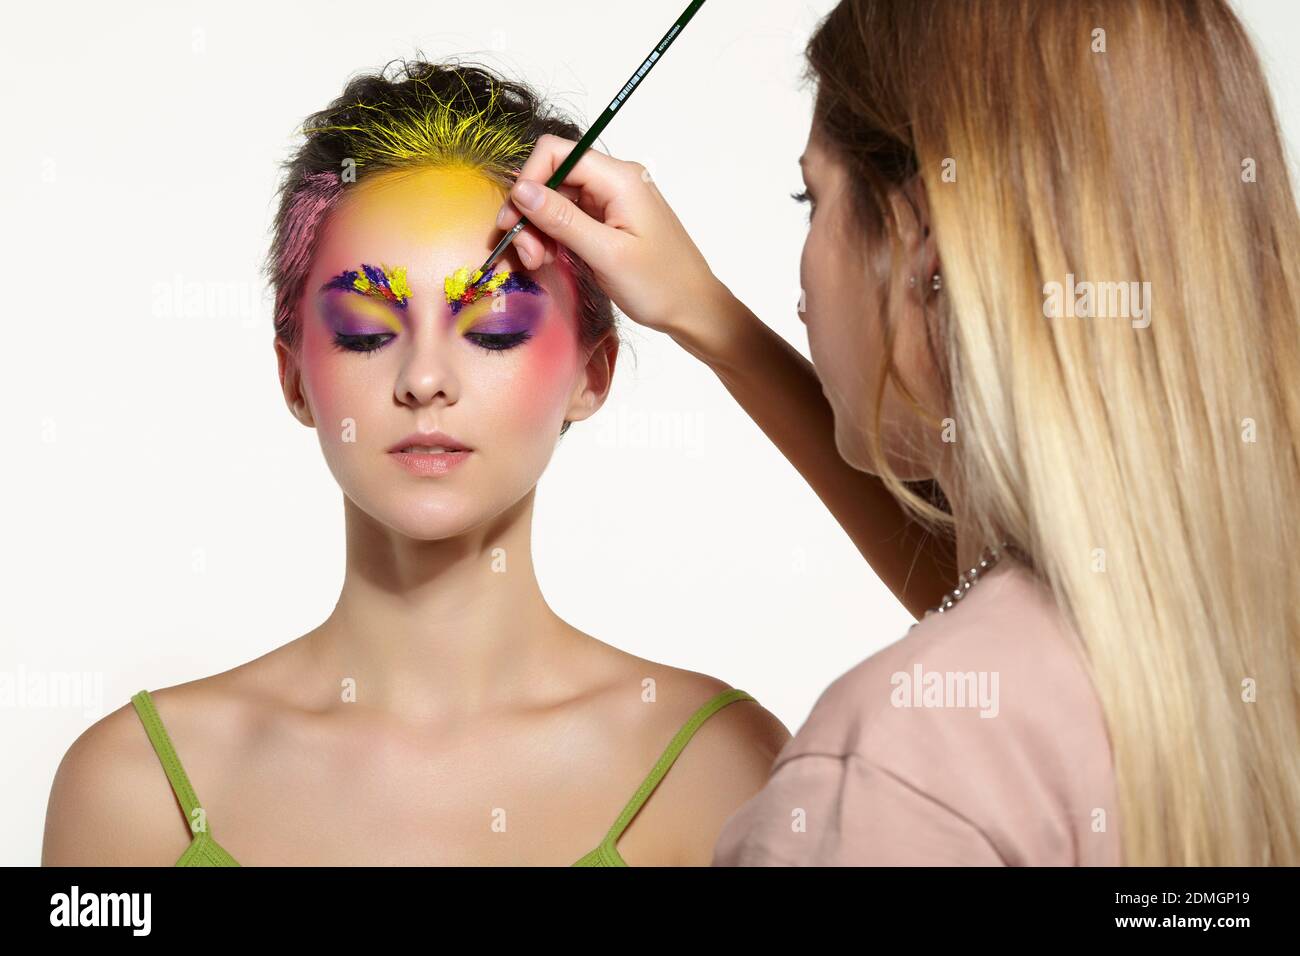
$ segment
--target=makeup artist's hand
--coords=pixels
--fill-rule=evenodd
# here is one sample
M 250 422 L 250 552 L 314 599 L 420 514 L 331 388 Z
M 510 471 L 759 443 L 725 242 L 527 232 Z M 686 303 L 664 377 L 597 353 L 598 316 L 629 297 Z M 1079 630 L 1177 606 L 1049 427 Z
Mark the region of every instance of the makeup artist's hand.
M 525 266 L 532 269 L 554 260 L 556 243 L 566 246 L 590 265 L 600 286 L 622 312 L 641 325 L 663 331 L 679 339 L 700 331 L 688 327 L 709 315 L 711 297 L 730 298 L 731 292 L 716 278 L 700 252 L 641 164 L 620 160 L 590 148 L 575 165 L 557 192 L 543 185 L 573 149 L 577 142 L 545 133 L 524 165 L 496 224 L 509 230 L 524 214 L 530 222 L 512 242 Z
M 496 225 L 508 230 L 525 214 L 531 223 L 513 241 L 525 266 L 533 269 L 554 258 L 556 241 L 588 262 L 602 288 L 622 311 L 637 323 L 666 332 L 683 348 L 710 367 L 747 412 L 806 479 L 880 577 L 918 618 L 943 595 L 956 575 L 955 556 L 943 536 L 922 534 L 880 479 L 849 466 L 839 453 L 834 415 L 812 364 L 779 334 L 759 320 L 713 273 L 675 214 L 639 163 L 621 161 L 594 149 L 584 153 L 556 192 L 543 186 L 577 142 L 544 134 L 527 160 Z M 541 202 L 530 202 L 522 192 L 529 183 L 538 189 Z

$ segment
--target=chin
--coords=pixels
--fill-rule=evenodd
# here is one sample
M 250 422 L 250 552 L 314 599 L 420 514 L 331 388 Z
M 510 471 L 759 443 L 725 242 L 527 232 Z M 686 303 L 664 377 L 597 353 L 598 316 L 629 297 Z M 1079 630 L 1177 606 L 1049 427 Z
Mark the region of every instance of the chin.
M 390 531 L 414 540 L 431 541 L 450 538 L 466 532 L 491 517 L 493 503 L 486 499 L 485 483 L 467 484 L 458 475 L 441 478 L 417 478 L 397 471 L 391 475 L 346 468 L 334 469 L 335 480 L 347 499 L 349 506 Z
M 835 436 L 837 449 L 845 462 L 858 471 L 879 478 L 881 471 L 873 460 L 862 432 L 855 428 L 839 426 L 840 420 L 837 416 Z M 884 452 L 887 465 L 896 478 L 905 482 L 930 480 L 934 477 L 933 470 L 930 466 L 896 454 L 890 451 L 890 443 L 886 437 Z
M 490 516 L 483 508 L 481 502 L 470 502 L 443 495 L 421 495 L 418 500 L 402 500 L 398 495 L 390 495 L 383 502 L 359 500 L 351 495 L 353 503 L 375 521 L 385 526 L 395 533 L 416 541 L 438 541 L 456 537 L 465 533 L 487 520 Z
M 837 450 L 844 461 L 855 469 L 876 476 L 863 436 L 856 428 L 841 426 L 843 419 L 837 414 L 835 420 L 835 438 Z

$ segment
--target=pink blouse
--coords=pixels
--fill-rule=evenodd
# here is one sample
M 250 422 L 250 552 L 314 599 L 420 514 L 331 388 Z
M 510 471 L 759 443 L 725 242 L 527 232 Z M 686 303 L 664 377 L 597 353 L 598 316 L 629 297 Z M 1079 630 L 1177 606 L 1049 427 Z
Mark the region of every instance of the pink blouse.
M 1084 650 L 1047 590 L 1027 569 L 1005 556 L 949 611 L 924 618 L 904 638 L 876 653 L 833 682 L 822 694 L 804 725 L 777 755 L 767 784 L 727 820 L 715 850 L 713 865 L 1118 865 L 1121 860 L 1112 758 L 1103 713 L 1084 664 Z

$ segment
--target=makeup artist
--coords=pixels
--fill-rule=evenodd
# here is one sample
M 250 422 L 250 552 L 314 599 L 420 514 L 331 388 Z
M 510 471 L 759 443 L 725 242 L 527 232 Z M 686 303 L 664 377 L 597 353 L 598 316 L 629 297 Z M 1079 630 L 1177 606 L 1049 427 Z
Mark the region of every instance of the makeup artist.
M 878 575 L 919 621 L 906 636 L 833 681 L 772 767 L 769 783 L 726 823 L 714 864 L 1300 864 L 1300 512 L 1300 314 L 1300 224 L 1267 84 L 1246 33 L 1224 0 L 1043 4 L 1030 0 L 843 0 L 818 27 L 805 51 L 817 98 L 801 162 L 811 219 L 800 265 L 811 363 L 766 326 L 715 275 L 641 165 L 589 151 L 557 192 L 541 186 L 574 143 L 542 136 L 496 224 L 506 230 L 524 213 L 532 223 L 514 242 L 526 266 L 537 267 L 561 242 L 584 258 L 621 311 L 703 360 L 821 497 Z M 1068 277 L 1151 284 L 1155 304 L 1142 328 L 1123 313 L 1087 319 L 1049 314 L 1043 289 Z M 1242 679 L 1265 675 L 1272 686 L 1246 702 Z M 1241 176 L 1241 157 L 1250 157 L 1258 176 Z

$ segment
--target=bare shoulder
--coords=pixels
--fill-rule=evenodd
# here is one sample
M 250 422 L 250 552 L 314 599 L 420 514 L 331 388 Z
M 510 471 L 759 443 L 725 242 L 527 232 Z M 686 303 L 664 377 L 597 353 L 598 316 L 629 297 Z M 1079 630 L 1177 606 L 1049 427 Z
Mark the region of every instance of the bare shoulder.
M 620 854 L 632 865 L 709 865 L 716 839 L 728 817 L 763 786 L 776 756 L 791 737 L 789 730 L 760 701 L 741 698 L 724 704 L 700 721 L 664 777 L 633 821 L 619 845 Z M 643 772 L 647 775 L 673 739 L 710 701 L 732 688 L 727 682 L 706 674 L 637 659 L 632 669 L 639 673 L 643 715 L 634 734 L 636 750 L 642 755 Z M 647 710 L 643 704 L 649 700 L 655 705 Z
M 42 852 L 42 865 L 173 865 L 193 839 L 188 823 L 137 711 L 129 699 L 82 732 L 65 753 L 55 773 L 48 800 Z M 222 780 L 222 768 L 231 766 L 256 719 L 259 687 L 298 684 L 284 679 L 292 674 L 299 642 L 292 641 L 256 659 L 217 674 L 150 691 L 153 704 L 191 782 Z
M 704 721 L 693 734 L 655 796 L 657 814 L 674 819 L 680 848 L 677 864 L 707 866 L 712 861 L 714 847 L 727 819 L 766 784 L 776 757 L 792 736 L 788 728 L 758 700 L 743 699 L 727 704 Z M 728 689 L 726 682 L 706 677 L 710 697 Z
M 42 851 L 42 866 L 121 866 L 172 865 L 190 842 L 186 822 L 134 706 L 129 701 L 82 731 L 65 753 L 55 773 L 48 800 Z

